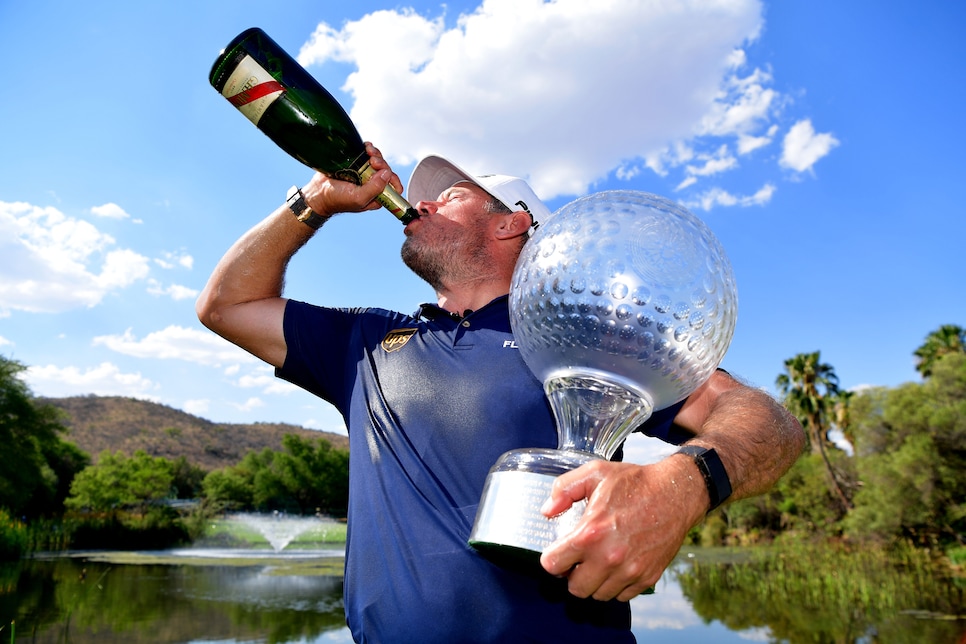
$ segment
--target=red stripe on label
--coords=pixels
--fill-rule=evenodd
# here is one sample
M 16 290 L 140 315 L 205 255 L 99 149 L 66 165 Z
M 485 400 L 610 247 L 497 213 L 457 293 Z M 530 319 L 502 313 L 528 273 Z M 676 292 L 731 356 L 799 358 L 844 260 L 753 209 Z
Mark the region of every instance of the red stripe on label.
M 254 86 L 228 98 L 229 102 L 236 107 L 240 107 L 271 94 L 284 91 L 284 87 L 279 82 L 272 80 Z

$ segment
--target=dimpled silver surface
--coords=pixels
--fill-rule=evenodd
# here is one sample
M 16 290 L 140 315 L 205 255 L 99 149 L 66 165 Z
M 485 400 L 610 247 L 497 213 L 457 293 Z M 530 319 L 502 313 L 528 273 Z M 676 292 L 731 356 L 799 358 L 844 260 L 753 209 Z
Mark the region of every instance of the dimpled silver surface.
M 510 294 L 511 325 L 524 360 L 541 382 L 563 370 L 577 372 L 589 369 L 616 375 L 639 386 L 657 410 L 681 400 L 702 384 L 721 363 L 733 335 L 737 312 L 737 294 L 732 268 L 719 242 L 703 222 L 679 205 L 652 194 L 634 191 L 607 191 L 584 197 L 560 209 L 527 243 L 514 271 Z

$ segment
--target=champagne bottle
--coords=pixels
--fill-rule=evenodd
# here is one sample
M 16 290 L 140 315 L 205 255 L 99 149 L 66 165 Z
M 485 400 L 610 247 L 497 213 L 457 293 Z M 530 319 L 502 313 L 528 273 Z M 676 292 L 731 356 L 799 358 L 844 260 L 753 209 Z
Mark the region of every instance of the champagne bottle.
M 219 55 L 212 67 L 209 78 L 210 84 L 281 148 L 302 163 L 327 175 L 360 184 L 368 180 L 375 172 L 370 165 L 363 141 L 348 115 L 331 94 L 311 76 L 308 72 L 261 29 L 252 27 L 234 38 Z M 418 216 L 414 208 L 391 187 L 387 187 L 376 199 L 405 225 Z

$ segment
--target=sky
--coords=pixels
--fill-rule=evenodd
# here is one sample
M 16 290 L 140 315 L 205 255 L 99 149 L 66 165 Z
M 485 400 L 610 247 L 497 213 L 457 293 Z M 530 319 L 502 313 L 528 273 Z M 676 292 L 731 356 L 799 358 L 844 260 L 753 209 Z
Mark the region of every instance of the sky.
M 553 211 L 585 194 L 614 189 L 649 191 L 681 203 L 706 223 L 722 243 L 735 270 L 738 292 L 738 327 L 721 367 L 771 392 L 787 358 L 817 350 L 844 387 L 895 386 L 918 379 L 912 352 L 942 324 L 966 325 L 963 186 L 966 4 L 941 0 L 884 3 L 873 0 L 715 0 L 670 2 L 619 0 L 487 0 L 368 2 L 210 0 L 0 2 L 0 38 L 7 56 L 0 105 L 0 354 L 28 366 L 24 378 L 35 396 L 120 395 L 155 401 L 218 422 L 285 422 L 344 434 L 342 420 L 330 405 L 275 378 L 271 369 L 201 327 L 193 304 L 215 264 L 236 238 L 282 203 L 289 185 L 306 183 L 313 172 L 282 152 L 209 85 L 208 72 L 219 51 L 241 30 L 258 25 L 299 60 L 347 108 L 363 138 L 377 143 L 405 183 L 419 157 L 440 153 L 472 172 L 523 175 Z M 285 296 L 332 306 L 376 306 L 409 312 L 435 296 L 398 259 L 403 229 L 387 211 L 334 218 L 290 263 Z M 630 460 L 647 460 L 662 449 L 644 440 L 628 449 Z

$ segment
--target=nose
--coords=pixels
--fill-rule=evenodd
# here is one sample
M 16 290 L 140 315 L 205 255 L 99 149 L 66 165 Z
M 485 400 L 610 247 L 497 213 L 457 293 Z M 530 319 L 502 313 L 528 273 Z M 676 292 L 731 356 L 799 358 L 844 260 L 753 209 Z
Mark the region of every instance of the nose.
M 420 215 L 424 215 L 433 214 L 437 211 L 438 206 L 438 202 L 430 201 L 419 201 L 415 207 L 417 211 Z

